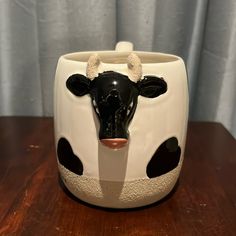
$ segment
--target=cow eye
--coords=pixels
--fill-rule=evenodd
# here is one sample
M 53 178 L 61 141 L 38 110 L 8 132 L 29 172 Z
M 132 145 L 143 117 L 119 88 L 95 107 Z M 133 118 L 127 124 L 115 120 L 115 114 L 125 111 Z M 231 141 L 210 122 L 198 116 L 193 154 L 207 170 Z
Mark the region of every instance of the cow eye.
M 99 115 L 99 112 L 97 104 L 95 100 L 96 99 L 92 99 L 92 102 L 95 110 L 98 115 Z

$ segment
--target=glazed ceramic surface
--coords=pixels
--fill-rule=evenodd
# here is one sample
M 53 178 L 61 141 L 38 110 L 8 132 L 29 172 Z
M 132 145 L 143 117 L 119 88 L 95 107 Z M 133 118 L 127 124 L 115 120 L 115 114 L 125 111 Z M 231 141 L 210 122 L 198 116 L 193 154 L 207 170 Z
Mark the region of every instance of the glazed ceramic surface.
M 158 201 L 169 193 L 173 188 L 179 176 L 183 160 L 188 116 L 188 94 L 186 70 L 183 60 L 178 56 L 166 54 L 136 51 L 132 50 L 132 44 L 123 42 L 118 44 L 115 51 L 79 52 L 61 56 L 58 62 L 55 79 L 54 96 L 54 110 L 55 136 L 59 171 L 62 179 L 67 188 L 76 196 L 86 202 L 100 206 L 116 208 L 127 208 L 143 206 Z M 82 96 L 75 95 L 68 87 L 68 79 L 74 75 L 81 75 L 87 78 L 86 71 L 88 71 L 88 60 L 93 55 L 98 55 L 101 61 L 99 68 L 99 74 L 109 71 L 130 78 L 127 59 L 132 51 L 141 60 L 142 71 L 140 81 L 149 76 L 158 79 L 166 84 L 166 89 L 155 97 L 146 97 L 141 94 L 137 96 L 136 108 L 128 124 L 127 131 L 126 143 L 118 148 L 110 148 L 102 143 L 99 134 L 101 122 L 92 101 L 91 93 L 87 93 Z

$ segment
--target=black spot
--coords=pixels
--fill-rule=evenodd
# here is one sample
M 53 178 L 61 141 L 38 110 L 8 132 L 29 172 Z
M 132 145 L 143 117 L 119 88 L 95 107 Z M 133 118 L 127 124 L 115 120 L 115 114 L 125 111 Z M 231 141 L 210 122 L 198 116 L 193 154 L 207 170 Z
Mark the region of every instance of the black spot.
M 146 172 L 148 177 L 152 178 L 163 175 L 177 167 L 180 159 L 181 151 L 180 147 L 178 146 L 178 142 L 177 138 L 173 137 L 167 140 L 159 146 L 159 147 L 154 154 L 147 166 Z
M 65 138 L 60 138 L 59 142 L 58 140 L 57 153 L 60 164 L 72 172 L 76 174 L 81 175 L 83 174 L 83 165 L 80 159 L 74 154 L 70 144 L 69 143 Z

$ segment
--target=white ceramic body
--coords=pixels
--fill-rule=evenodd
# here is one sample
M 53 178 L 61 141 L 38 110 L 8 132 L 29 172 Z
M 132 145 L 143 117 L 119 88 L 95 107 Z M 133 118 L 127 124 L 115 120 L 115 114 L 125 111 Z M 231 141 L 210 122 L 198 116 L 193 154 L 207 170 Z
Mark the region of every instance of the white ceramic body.
M 165 78 L 168 88 L 166 93 L 156 98 L 146 98 L 139 95 L 137 108 L 129 127 L 130 138 L 127 146 L 118 150 L 110 149 L 104 146 L 99 142 L 98 135 L 99 123 L 91 105 L 91 99 L 89 95 L 81 97 L 76 97 L 67 89 L 65 84 L 68 77 L 73 74 L 77 73 L 85 75 L 86 71 L 87 60 L 94 52 L 85 52 L 68 54 L 61 57 L 58 62 L 55 79 L 54 102 L 54 110 L 55 138 L 56 144 L 61 137 L 65 137 L 69 141 L 74 153 L 79 157 L 83 164 L 84 171 L 82 176 L 77 175 L 67 169 L 58 162 L 59 171 L 63 181 L 67 188 L 76 196 L 82 200 L 89 203 L 100 206 L 116 208 L 126 208 L 137 207 L 149 204 L 159 200 L 168 194 L 174 186 L 179 176 L 183 160 L 188 116 L 188 96 L 187 79 L 185 67 L 183 60 L 177 56 L 158 53 L 141 52 L 135 51 L 141 60 L 143 75 L 152 75 Z M 181 155 L 179 163 L 177 167 L 169 172 L 158 177 L 149 179 L 146 173 L 146 167 L 158 147 L 167 139 L 173 136 L 177 138 L 181 149 Z M 103 62 L 103 71 L 115 71 L 127 75 L 127 67 L 125 60 L 130 52 L 108 51 L 100 51 L 98 52 Z

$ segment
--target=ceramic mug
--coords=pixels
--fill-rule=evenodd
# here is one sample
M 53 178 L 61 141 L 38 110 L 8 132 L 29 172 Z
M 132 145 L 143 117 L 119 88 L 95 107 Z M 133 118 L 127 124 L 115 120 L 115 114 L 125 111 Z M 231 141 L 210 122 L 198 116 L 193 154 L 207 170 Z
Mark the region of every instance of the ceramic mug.
M 186 71 L 183 60 L 178 56 L 167 54 L 149 52 L 133 51 L 133 45 L 128 42 L 121 42 L 116 45 L 116 51 L 93 51 L 73 53 L 61 56 L 58 62 L 55 79 L 54 94 L 54 112 L 55 136 L 58 166 L 61 178 L 65 185 L 71 193 L 83 201 L 99 206 L 115 208 L 129 208 L 147 205 L 162 199 L 172 190 L 179 176 L 184 156 L 188 111 L 188 91 Z

